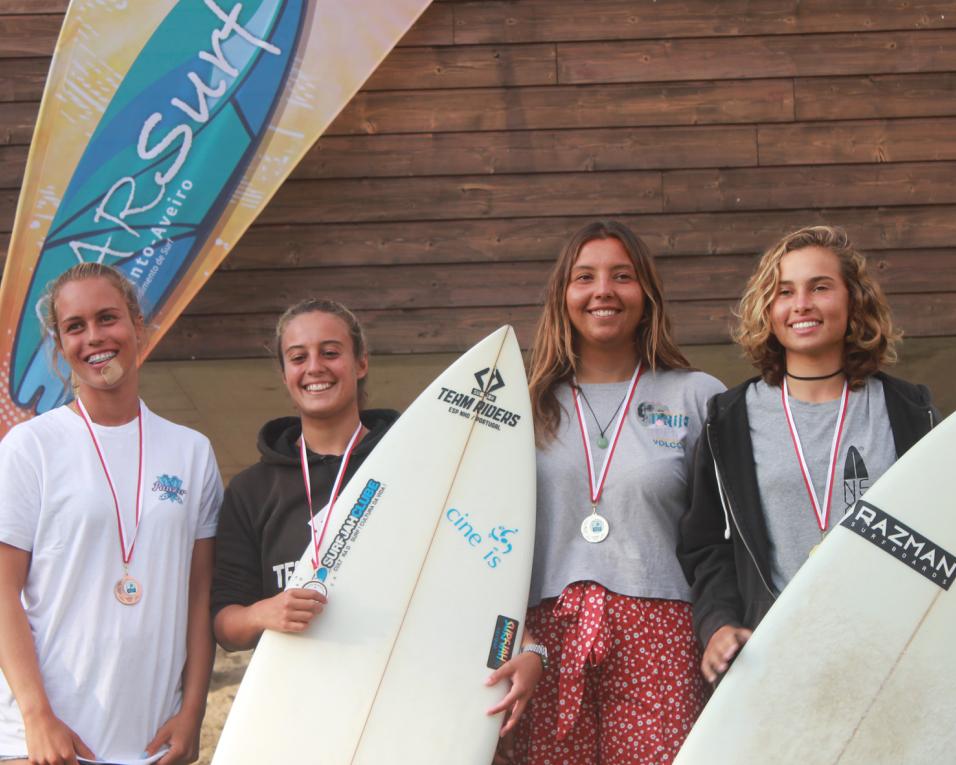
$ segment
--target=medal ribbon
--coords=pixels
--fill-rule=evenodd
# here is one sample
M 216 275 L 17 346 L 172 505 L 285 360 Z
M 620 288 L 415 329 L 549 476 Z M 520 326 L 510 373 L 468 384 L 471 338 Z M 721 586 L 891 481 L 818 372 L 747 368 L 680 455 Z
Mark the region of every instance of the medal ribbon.
M 576 380 L 572 380 L 572 392 L 586 456 L 589 482 L 589 491 L 592 507 L 595 508 L 601 497 L 609 467 L 613 458 L 616 446 L 639 379 L 642 373 L 642 364 L 638 363 L 630 382 L 625 397 L 625 404 L 616 422 L 607 456 L 596 481 L 593 459 L 586 421 L 577 390 Z
M 821 532 L 826 532 L 832 501 L 833 481 L 840 443 L 848 406 L 849 390 L 847 381 L 844 382 L 840 405 L 831 445 L 825 492 L 825 505 L 822 507 L 814 489 L 800 440 L 789 404 L 789 392 L 785 377 L 781 387 L 782 401 L 792 441 L 798 460 L 803 480 Z
M 351 437 L 341 458 L 341 464 L 333 484 L 325 518 L 320 533 L 316 533 L 310 478 L 307 455 L 307 448 L 303 431 L 300 439 L 300 457 L 303 476 L 310 516 L 310 526 L 314 547 L 313 570 L 317 571 L 319 567 L 319 549 L 327 528 L 346 470 L 349 461 L 363 426 L 361 420 Z
M 135 527 L 129 549 L 126 548 L 124 527 L 117 495 L 105 454 L 97 437 L 90 417 L 81 399 L 76 397 L 78 408 L 91 437 L 113 498 L 116 515 L 119 540 L 124 570 L 127 570 L 132 557 L 140 522 L 143 502 L 143 494 L 142 477 L 145 470 L 145 453 L 143 431 L 143 409 L 140 401 L 137 415 L 139 448 L 139 463 L 137 481 L 137 501 L 135 511 Z

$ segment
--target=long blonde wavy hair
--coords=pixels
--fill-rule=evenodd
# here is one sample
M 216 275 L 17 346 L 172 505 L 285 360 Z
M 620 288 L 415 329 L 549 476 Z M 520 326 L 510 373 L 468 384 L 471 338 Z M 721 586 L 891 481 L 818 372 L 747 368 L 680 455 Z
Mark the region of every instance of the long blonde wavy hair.
M 852 389 L 860 389 L 866 377 L 897 360 L 895 347 L 902 334 L 894 327 L 889 305 L 879 285 L 868 273 L 865 258 L 852 244 L 843 228 L 828 226 L 804 227 L 785 236 L 765 252 L 749 280 L 736 312 L 739 322 L 732 335 L 769 385 L 780 385 L 786 372 L 786 351 L 772 332 L 770 312 L 779 287 L 781 258 L 788 253 L 808 247 L 818 247 L 832 252 L 838 259 L 842 277 L 849 293 L 848 320 L 844 349 L 844 372 Z
M 566 244 L 552 269 L 547 283 L 543 309 L 538 322 L 530 362 L 529 385 L 537 440 L 540 446 L 553 440 L 561 421 L 561 408 L 554 391 L 557 386 L 572 379 L 576 372 L 578 358 L 575 333 L 567 311 L 566 296 L 572 268 L 585 244 L 594 240 L 615 239 L 620 242 L 634 266 L 637 278 L 645 294 L 644 312 L 635 333 L 634 342 L 640 359 L 652 369 L 685 369 L 691 366 L 672 338 L 670 320 L 665 306 L 661 281 L 648 248 L 641 239 L 621 222 L 599 220 L 585 226 L 573 235 Z

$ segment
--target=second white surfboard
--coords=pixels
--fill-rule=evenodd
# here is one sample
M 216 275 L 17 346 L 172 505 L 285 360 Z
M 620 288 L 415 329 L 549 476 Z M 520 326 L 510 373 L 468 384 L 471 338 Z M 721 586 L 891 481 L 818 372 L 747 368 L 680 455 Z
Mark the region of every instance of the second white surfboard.
M 956 452 L 956 416 L 952 416 L 927 435 L 880 478 L 797 573 L 748 642 L 711 699 L 675 761 L 675 765 L 824 764 L 862 765 L 953 762 L 956 749 L 956 664 L 950 652 L 956 625 L 956 556 L 956 500 L 944 481 L 952 474 Z

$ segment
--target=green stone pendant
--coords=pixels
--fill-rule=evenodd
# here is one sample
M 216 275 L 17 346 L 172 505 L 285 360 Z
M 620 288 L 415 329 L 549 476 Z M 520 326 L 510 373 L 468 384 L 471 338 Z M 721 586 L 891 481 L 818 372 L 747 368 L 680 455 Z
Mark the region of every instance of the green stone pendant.
M 607 439 L 604 435 L 600 435 L 597 441 L 598 448 L 605 449 L 608 447 L 609 443 Z

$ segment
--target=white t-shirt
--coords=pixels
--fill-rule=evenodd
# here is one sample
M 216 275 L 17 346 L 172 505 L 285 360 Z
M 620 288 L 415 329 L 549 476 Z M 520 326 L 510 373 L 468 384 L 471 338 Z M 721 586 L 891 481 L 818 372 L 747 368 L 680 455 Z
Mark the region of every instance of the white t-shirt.
M 81 417 L 65 405 L 14 427 L 0 443 L 0 542 L 31 552 L 31 563 L 21 598 L 32 630 L 44 686 L 54 713 L 75 731 L 99 758 L 118 762 L 139 758 L 159 727 L 180 709 L 182 693 L 182 670 L 185 663 L 189 574 L 194 541 L 214 536 L 222 494 L 221 478 L 209 441 L 200 434 L 150 413 L 143 405 L 143 429 L 146 454 L 141 520 L 129 571 L 143 586 L 142 600 L 133 606 L 122 605 L 114 595 L 114 585 L 124 575 L 114 501 L 92 440 Z M 119 427 L 94 426 L 109 465 L 123 517 L 127 547 L 135 530 L 135 496 L 139 462 L 138 427 L 135 421 Z M 0 756 L 24 755 L 26 750 L 22 718 L 5 678 L 0 677 Z

